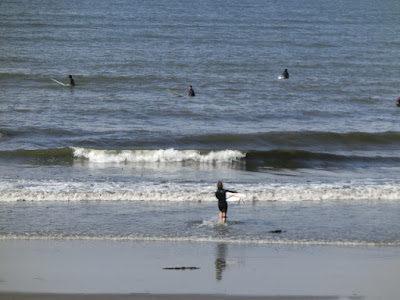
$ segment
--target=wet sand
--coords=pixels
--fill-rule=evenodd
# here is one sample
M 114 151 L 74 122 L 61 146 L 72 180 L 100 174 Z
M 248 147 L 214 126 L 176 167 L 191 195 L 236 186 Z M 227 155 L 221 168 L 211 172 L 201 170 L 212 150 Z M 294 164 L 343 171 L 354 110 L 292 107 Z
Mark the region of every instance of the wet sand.
M 39 294 L 17 293 L 0 293 L 0 299 L 19 300 L 187 300 L 248 300 L 271 300 L 275 299 L 280 300 L 321 300 L 338 299 L 338 297 L 328 297 L 296 296 L 291 297 L 285 296 L 275 296 L 271 297 L 263 296 L 255 297 L 257 296 L 241 296 L 207 295 L 159 295 L 137 294 L 126 295 L 98 294 L 85 295 L 81 294 L 72 294 L 68 295 L 64 294 Z
M 398 282 L 400 275 L 400 253 L 398 247 L 363 247 L 260 245 L 215 243 L 136 242 L 68 240 L 1 240 L 0 245 L 0 299 L 54 299 L 58 300 L 69 299 L 190 299 L 258 299 L 314 299 L 392 299 L 396 299 L 400 293 Z

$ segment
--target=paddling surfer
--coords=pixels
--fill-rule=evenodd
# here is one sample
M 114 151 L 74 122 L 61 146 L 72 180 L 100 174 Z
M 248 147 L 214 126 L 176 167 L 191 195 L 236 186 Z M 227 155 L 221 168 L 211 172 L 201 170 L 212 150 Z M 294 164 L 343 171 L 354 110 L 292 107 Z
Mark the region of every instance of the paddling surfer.
M 194 97 L 195 95 L 195 93 L 191 85 L 189 85 L 189 92 L 187 96 L 190 97 Z
M 69 75 L 70 82 L 70 86 L 75 86 L 75 83 L 73 78 L 72 75 Z
M 235 191 L 231 191 L 223 189 L 223 183 L 220 181 L 218 181 L 217 186 L 217 190 L 215 194 L 217 199 L 218 199 L 218 205 L 220 212 L 219 214 L 220 222 L 224 224 L 226 223 L 226 217 L 227 219 L 226 213 L 227 215 L 228 205 L 226 199 L 226 192 L 236 193 Z

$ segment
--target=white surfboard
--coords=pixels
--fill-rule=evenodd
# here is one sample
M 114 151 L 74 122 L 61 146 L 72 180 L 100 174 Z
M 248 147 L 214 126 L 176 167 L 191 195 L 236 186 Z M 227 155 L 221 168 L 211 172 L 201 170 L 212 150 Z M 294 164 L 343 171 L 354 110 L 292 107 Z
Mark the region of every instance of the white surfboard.
M 51 80 L 60 85 L 65 86 L 72 86 L 69 84 L 65 84 L 61 82 L 56 80 L 56 79 L 51 78 Z
M 240 193 L 236 193 L 226 192 L 226 201 L 230 202 L 235 201 L 242 201 L 244 202 L 245 195 Z

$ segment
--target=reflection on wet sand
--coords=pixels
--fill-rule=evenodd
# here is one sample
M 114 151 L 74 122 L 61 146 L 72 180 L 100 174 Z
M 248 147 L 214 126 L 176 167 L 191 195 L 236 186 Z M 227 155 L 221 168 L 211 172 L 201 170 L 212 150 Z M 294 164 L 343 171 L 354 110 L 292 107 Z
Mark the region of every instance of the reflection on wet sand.
M 226 267 L 227 246 L 227 245 L 223 243 L 221 243 L 217 245 L 216 254 L 215 265 L 216 273 L 216 277 L 217 281 L 220 281 L 222 278 L 222 274 Z

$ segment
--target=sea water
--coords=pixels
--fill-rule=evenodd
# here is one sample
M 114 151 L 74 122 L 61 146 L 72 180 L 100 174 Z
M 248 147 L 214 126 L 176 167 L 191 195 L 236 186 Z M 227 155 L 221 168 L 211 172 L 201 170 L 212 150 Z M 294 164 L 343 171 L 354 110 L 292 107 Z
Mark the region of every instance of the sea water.
M 400 132 L 398 126 L 400 110 L 396 105 L 400 72 L 400 2 L 396 1 L 269 1 L 146 1 L 17 1 L 0 2 L 0 239 L 75 239 L 177 241 L 232 243 L 359 245 L 400 246 L 400 178 Z M 225 187 L 246 194 L 245 203 L 229 203 L 227 227 L 218 223 L 218 210 L 214 193 L 217 180 L 223 180 Z M 68 84 L 70 73 L 77 84 L 74 88 L 57 85 L 51 77 Z M 177 97 L 167 89 L 186 95 L 191 84 L 197 97 Z M 286 67 L 291 75 L 287 81 L 277 79 Z

